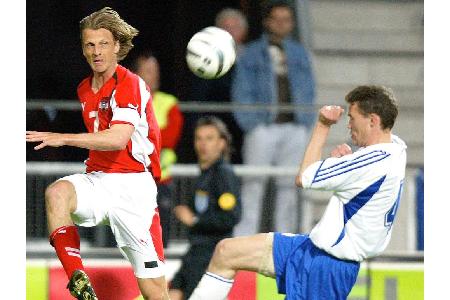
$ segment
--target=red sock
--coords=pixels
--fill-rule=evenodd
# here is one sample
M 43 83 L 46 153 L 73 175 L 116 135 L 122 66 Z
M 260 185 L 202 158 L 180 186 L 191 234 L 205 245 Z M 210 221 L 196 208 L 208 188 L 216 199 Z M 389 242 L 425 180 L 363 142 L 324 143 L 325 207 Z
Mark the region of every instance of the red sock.
M 49 237 L 50 243 L 55 249 L 57 255 L 70 281 L 72 273 L 77 269 L 84 270 L 81 259 L 80 252 L 80 238 L 76 226 L 63 226 L 56 229 Z

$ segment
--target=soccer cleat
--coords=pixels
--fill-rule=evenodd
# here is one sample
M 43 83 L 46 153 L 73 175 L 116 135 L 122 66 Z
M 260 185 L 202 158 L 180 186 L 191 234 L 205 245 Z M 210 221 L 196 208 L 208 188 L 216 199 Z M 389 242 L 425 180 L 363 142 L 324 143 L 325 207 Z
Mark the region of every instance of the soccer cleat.
M 75 270 L 72 275 L 70 280 L 67 286 L 72 296 L 73 296 L 79 300 L 99 300 L 95 293 L 90 282 L 89 278 L 85 272 L 81 270 Z

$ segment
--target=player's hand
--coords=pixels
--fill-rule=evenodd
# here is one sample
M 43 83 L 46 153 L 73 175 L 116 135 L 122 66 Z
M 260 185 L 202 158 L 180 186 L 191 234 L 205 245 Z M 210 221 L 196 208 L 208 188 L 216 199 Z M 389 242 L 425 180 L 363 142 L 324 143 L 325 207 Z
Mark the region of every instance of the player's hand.
M 28 131 L 26 131 L 26 142 L 39 142 L 41 143 L 34 147 L 35 151 L 43 148 L 47 146 L 55 147 L 59 147 L 65 145 L 64 140 L 64 134 L 48 132 Z
M 175 207 L 174 207 L 173 211 L 177 219 L 185 225 L 190 227 L 194 225 L 195 221 L 195 215 L 189 207 L 185 205 L 179 205 Z
M 335 157 L 337 158 L 341 157 L 345 155 L 352 154 L 352 152 L 351 147 L 347 144 L 343 144 L 336 146 L 331 152 L 331 157 Z
M 323 106 L 319 111 L 319 122 L 324 125 L 326 126 L 330 126 L 338 122 L 342 115 L 344 111 L 343 107 L 332 105 L 326 105 L 328 106 Z

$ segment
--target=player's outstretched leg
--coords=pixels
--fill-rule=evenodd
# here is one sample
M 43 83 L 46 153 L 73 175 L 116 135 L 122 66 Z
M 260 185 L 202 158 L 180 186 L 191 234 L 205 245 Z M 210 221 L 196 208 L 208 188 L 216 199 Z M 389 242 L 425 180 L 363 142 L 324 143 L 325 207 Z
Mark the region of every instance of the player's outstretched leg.
M 236 273 L 240 270 L 244 270 L 258 272 L 270 276 L 274 276 L 274 271 L 272 253 L 273 233 L 264 233 L 251 236 L 231 238 L 220 241 L 216 247 L 215 251 L 207 270 L 189 299 L 190 300 L 222 300 L 226 298 L 233 284 Z
M 95 293 L 90 282 L 89 278 L 85 272 L 81 270 L 75 270 L 73 273 L 67 286 L 72 296 L 73 296 L 79 300 L 99 300 Z

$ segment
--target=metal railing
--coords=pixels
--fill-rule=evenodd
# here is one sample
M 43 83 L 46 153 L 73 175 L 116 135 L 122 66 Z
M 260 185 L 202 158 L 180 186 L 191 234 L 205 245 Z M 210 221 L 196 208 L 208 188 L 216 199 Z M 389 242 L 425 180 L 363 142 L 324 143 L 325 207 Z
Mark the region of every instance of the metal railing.
M 60 177 L 71 174 L 84 172 L 86 167 L 81 163 L 39 162 L 27 162 L 27 169 L 26 184 L 27 210 L 26 216 L 27 226 L 27 239 L 47 238 L 44 193 L 47 186 Z M 409 252 L 414 251 L 416 239 L 415 196 L 415 189 L 414 178 L 417 170 L 417 166 L 408 166 L 405 190 L 403 194 L 401 208 L 394 227 L 398 232 L 393 234 L 393 242 L 396 250 Z M 308 232 L 319 219 L 331 193 L 305 190 L 298 203 L 298 212 L 301 217 L 298 226 L 299 232 Z M 199 173 L 198 165 L 188 164 L 177 164 L 172 167 L 173 181 L 173 193 L 172 206 L 185 202 L 193 195 L 195 186 L 195 178 Z M 234 171 L 240 179 L 247 176 L 266 176 L 272 178 L 278 176 L 288 176 L 293 178 L 293 183 L 298 170 L 297 167 L 251 166 L 247 165 L 233 165 Z M 94 246 L 114 246 L 110 243 L 113 241 L 109 228 L 101 226 L 93 229 L 86 229 L 82 235 Z M 169 239 L 174 241 L 186 239 L 187 229 L 179 223 L 172 214 L 170 221 L 171 233 Z M 263 213 L 266 218 L 271 218 L 270 210 Z M 273 190 L 269 189 L 268 197 L 273 198 Z

